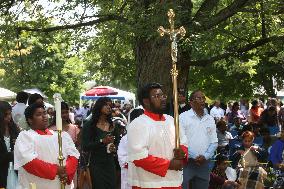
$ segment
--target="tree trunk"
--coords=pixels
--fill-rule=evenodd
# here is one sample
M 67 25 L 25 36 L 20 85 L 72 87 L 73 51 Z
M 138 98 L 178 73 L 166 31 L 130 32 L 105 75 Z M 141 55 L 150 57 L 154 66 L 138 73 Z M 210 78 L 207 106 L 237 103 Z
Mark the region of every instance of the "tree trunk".
M 137 82 L 138 88 L 148 83 L 153 82 L 157 82 L 163 85 L 163 89 L 164 93 L 170 97 L 167 99 L 171 99 L 172 95 L 172 78 L 170 72 L 171 72 L 172 64 L 171 54 L 170 43 L 169 39 L 165 37 L 161 37 L 150 41 L 142 40 L 138 40 L 136 44 L 136 56 L 137 78 Z M 188 66 L 184 66 L 183 62 L 179 62 L 180 58 L 178 57 L 177 69 L 179 70 L 178 81 L 178 88 L 182 88 L 187 90 L 188 74 Z
M 172 67 L 171 50 L 171 43 L 169 39 L 169 36 L 159 37 L 157 32 L 157 37 L 147 38 L 139 38 L 136 42 L 135 57 L 136 55 L 136 68 L 137 84 L 139 88 L 147 83 L 152 82 L 157 82 L 163 85 L 163 92 L 169 96 L 168 101 L 172 100 L 173 93 L 172 88 L 173 88 L 171 72 Z M 178 28 L 182 25 L 186 26 L 191 18 L 191 12 L 193 7 L 193 3 L 189 0 L 182 0 L 180 1 L 160 1 L 160 6 L 164 8 L 165 7 L 173 8 L 176 13 L 176 17 L 175 17 L 177 25 L 174 27 Z M 179 72 L 178 78 L 178 88 L 181 88 L 187 91 L 188 76 L 189 68 L 188 64 L 186 64 L 189 60 L 182 59 L 181 54 L 181 50 L 179 49 L 177 68 Z M 161 17 L 164 21 L 159 23 L 169 28 L 167 15 L 167 11 L 164 12 L 158 12 L 153 15 L 154 18 Z M 187 53 L 187 57 L 191 57 Z M 144 5 L 147 5 L 144 0 Z M 148 26 L 152 26 L 151 24 Z M 153 3 L 154 1 L 150 2 Z
M 272 76 L 268 76 L 266 77 L 262 77 L 264 78 L 263 81 L 263 86 L 265 90 L 267 95 L 270 97 L 276 97 L 276 92 L 274 88 L 274 85 Z

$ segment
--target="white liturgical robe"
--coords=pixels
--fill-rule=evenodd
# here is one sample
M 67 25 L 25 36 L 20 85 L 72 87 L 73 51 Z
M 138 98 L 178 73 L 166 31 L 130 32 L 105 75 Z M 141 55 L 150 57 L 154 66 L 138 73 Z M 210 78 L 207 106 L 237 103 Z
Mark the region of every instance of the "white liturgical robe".
M 44 179 L 29 173 L 22 167 L 36 158 L 37 159 L 53 164 L 59 164 L 58 159 L 58 137 L 57 132 L 51 131 L 52 135 L 41 135 L 31 129 L 26 131 L 22 131 L 19 135 L 16 141 L 14 152 L 14 166 L 15 170 L 18 170 L 19 189 L 28 189 L 30 183 L 35 183 L 37 189 L 55 189 L 60 187 L 60 181 L 57 175 L 54 180 Z M 71 138 L 68 133 L 62 131 L 62 147 L 64 159 L 64 165 L 66 164 L 66 160 L 68 156 L 72 156 L 78 159 L 79 157 L 79 153 L 74 144 Z M 66 185 L 65 188 L 70 189 L 70 185 Z
M 167 115 L 163 115 L 163 119 L 159 120 L 155 120 L 153 115 L 145 115 L 148 114 L 154 114 L 146 112 L 131 122 L 129 126 L 127 135 L 128 139 L 128 156 L 129 160 L 128 173 L 128 180 L 130 185 L 139 188 L 149 188 L 176 187 L 180 187 L 182 182 L 182 171 L 167 170 L 168 166 L 163 170 L 163 174 L 155 173 L 147 170 L 140 166 L 136 166 L 135 161 L 143 160 L 145 158 L 154 157 L 158 158 L 163 161 L 169 161 L 174 158 L 173 150 L 175 147 L 175 133 L 174 120 L 171 116 Z M 180 144 L 187 147 L 187 142 L 183 131 L 181 128 L 180 133 Z M 152 165 L 153 169 L 159 169 L 156 165 Z

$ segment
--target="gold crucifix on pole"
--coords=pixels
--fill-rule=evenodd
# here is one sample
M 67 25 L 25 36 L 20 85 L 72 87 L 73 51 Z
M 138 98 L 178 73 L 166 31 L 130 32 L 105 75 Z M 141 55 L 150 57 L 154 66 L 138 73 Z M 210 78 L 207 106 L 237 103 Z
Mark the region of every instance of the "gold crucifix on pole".
M 168 34 L 170 36 L 171 44 L 171 49 L 172 67 L 171 71 L 173 87 L 174 107 L 174 114 L 175 134 L 175 148 L 180 148 L 179 126 L 179 122 L 178 105 L 178 98 L 177 85 L 177 81 L 178 71 L 176 66 L 177 60 L 177 51 L 178 53 L 177 44 L 177 36 L 180 34 L 182 37 L 185 36 L 186 32 L 185 28 L 183 26 L 178 29 L 174 29 L 174 20 L 175 14 L 174 12 L 171 8 L 168 12 L 169 21 L 170 25 L 170 29 L 166 29 L 165 30 L 163 26 L 159 26 L 158 31 L 162 37 L 164 34 Z

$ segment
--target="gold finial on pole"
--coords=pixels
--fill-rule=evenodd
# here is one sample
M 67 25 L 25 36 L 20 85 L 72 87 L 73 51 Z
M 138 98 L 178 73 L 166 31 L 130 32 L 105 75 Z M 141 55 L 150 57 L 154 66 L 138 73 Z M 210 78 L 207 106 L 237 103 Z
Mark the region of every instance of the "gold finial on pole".
M 162 37 L 166 34 L 170 36 L 171 44 L 171 49 L 172 67 L 171 71 L 173 87 L 174 107 L 174 114 L 175 134 L 175 147 L 178 148 L 180 147 L 179 126 L 179 122 L 178 105 L 178 98 L 177 85 L 177 81 L 178 71 L 176 67 L 177 59 L 177 51 L 178 53 L 177 44 L 177 37 L 178 35 L 185 36 L 186 32 L 185 28 L 183 26 L 178 29 L 174 29 L 174 20 L 175 14 L 173 10 L 174 9 L 169 9 L 168 14 L 170 26 L 170 29 L 166 29 L 162 26 L 158 27 L 158 31 Z
M 61 109 L 61 104 L 62 98 L 60 94 L 59 93 L 55 93 L 53 96 L 55 105 L 56 117 L 56 125 L 58 133 L 58 138 L 59 152 L 58 156 L 59 164 L 62 168 L 63 166 L 63 162 L 65 158 L 64 158 L 62 150 L 62 126 Z M 65 189 L 65 184 L 62 182 L 61 181 L 60 188 L 61 189 Z

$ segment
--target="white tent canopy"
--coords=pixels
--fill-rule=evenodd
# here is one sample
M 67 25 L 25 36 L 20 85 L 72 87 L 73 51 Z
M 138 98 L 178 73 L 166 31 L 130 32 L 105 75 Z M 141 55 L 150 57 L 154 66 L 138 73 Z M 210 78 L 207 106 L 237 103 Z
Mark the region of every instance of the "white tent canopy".
M 277 91 L 277 97 L 284 97 L 284 89 L 283 89 L 279 91 Z
M 109 88 L 117 92 L 117 94 L 115 95 L 109 95 L 105 96 L 108 97 L 112 99 L 122 100 L 122 104 L 123 104 L 127 102 L 132 101 L 134 106 L 135 106 L 135 101 L 136 99 L 135 94 L 130 92 L 121 90 L 113 87 L 107 86 L 98 86 L 98 88 Z M 101 97 L 103 96 L 87 96 L 84 94 L 82 94 L 80 98 L 83 100 L 96 100 Z
M 16 97 L 16 93 L 14 93 L 14 92 L 4 88 L 0 88 L 0 100 L 9 100 L 17 98 Z
M 45 99 L 49 98 L 42 92 L 42 91 L 37 88 L 30 88 L 32 89 L 28 89 L 22 90 L 25 92 L 31 94 L 35 94 L 35 93 L 39 94 Z

